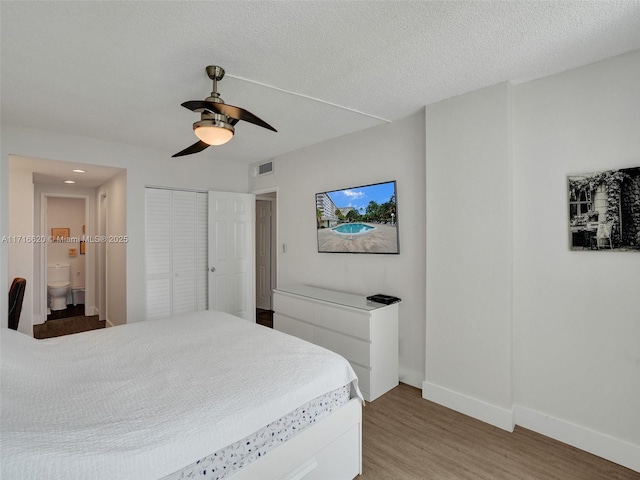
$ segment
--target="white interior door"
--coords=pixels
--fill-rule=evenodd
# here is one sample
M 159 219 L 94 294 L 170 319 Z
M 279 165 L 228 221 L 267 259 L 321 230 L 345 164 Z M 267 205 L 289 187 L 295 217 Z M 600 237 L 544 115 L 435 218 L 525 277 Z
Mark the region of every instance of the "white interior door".
M 272 201 L 258 200 L 256 202 L 256 303 L 256 307 L 260 309 L 272 310 L 271 261 L 271 229 Z
M 209 309 L 224 311 L 255 322 L 255 260 L 254 249 L 255 195 L 249 194 L 210 191 L 209 195 L 208 222 L 209 260 L 208 305 Z

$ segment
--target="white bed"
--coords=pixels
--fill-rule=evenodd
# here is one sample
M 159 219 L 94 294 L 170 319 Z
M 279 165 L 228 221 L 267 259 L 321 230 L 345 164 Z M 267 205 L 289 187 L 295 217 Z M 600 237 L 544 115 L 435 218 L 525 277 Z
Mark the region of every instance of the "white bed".
M 109 480 L 120 479 L 203 478 L 184 468 L 250 435 L 313 400 L 349 384 L 353 398 L 260 458 L 226 477 L 232 479 L 351 479 L 361 473 L 361 398 L 355 374 L 344 358 L 320 347 L 221 312 L 209 311 L 38 341 L 8 329 L 1 330 L 1 376 L 0 457 L 2 477 L 14 480 L 44 478 Z

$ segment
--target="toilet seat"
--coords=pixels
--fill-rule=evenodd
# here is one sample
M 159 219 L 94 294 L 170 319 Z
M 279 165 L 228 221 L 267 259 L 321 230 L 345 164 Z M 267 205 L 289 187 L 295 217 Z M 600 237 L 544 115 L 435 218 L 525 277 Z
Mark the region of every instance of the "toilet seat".
M 70 285 L 70 282 L 53 282 L 48 284 L 49 287 L 59 288 L 60 287 L 65 287 Z

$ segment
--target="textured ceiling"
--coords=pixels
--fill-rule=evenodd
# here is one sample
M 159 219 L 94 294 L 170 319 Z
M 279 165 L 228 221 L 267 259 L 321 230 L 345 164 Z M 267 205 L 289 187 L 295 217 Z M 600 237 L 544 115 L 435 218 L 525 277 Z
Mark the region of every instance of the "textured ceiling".
M 531 80 L 640 48 L 640 1 L 536 1 L 431 1 L 327 2 L 323 1 L 209 2 L 1 2 L 1 113 L 3 122 L 77 134 L 160 150 L 168 156 L 196 142 L 191 125 L 199 117 L 179 105 L 184 101 L 204 99 L 212 89 L 204 67 L 213 63 L 224 67 L 228 75 L 218 84 L 224 102 L 245 108 L 278 128 L 278 134 L 240 121 L 234 139 L 223 147 L 212 147 L 197 155 L 250 163 L 415 113 L 426 104 L 504 81 L 518 82 Z

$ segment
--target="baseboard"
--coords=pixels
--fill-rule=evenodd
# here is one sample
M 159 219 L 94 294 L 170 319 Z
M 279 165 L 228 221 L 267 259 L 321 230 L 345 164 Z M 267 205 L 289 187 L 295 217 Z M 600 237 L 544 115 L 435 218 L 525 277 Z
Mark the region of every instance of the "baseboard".
M 575 447 L 640 473 L 640 446 L 613 437 L 521 406 L 514 406 L 512 410 L 502 408 L 477 399 L 433 384 L 425 381 L 422 385 L 422 397 L 510 432 L 517 425 Z
M 513 410 L 503 408 L 477 399 L 436 385 L 425 381 L 422 384 L 422 397 L 426 399 L 447 407 L 502 429 L 512 432 L 514 427 L 513 414 Z
M 640 446 L 591 430 L 582 426 L 549 416 L 539 412 L 522 407 L 516 406 L 514 410 L 515 423 L 520 426 L 570 445 L 638 472 L 640 472 Z
M 105 325 L 107 328 L 115 326 L 107 319 L 105 319 Z
M 410 369 L 400 367 L 399 376 L 399 381 L 419 389 L 422 388 L 422 384 L 424 380 L 424 372 L 420 371 L 420 372 Z

